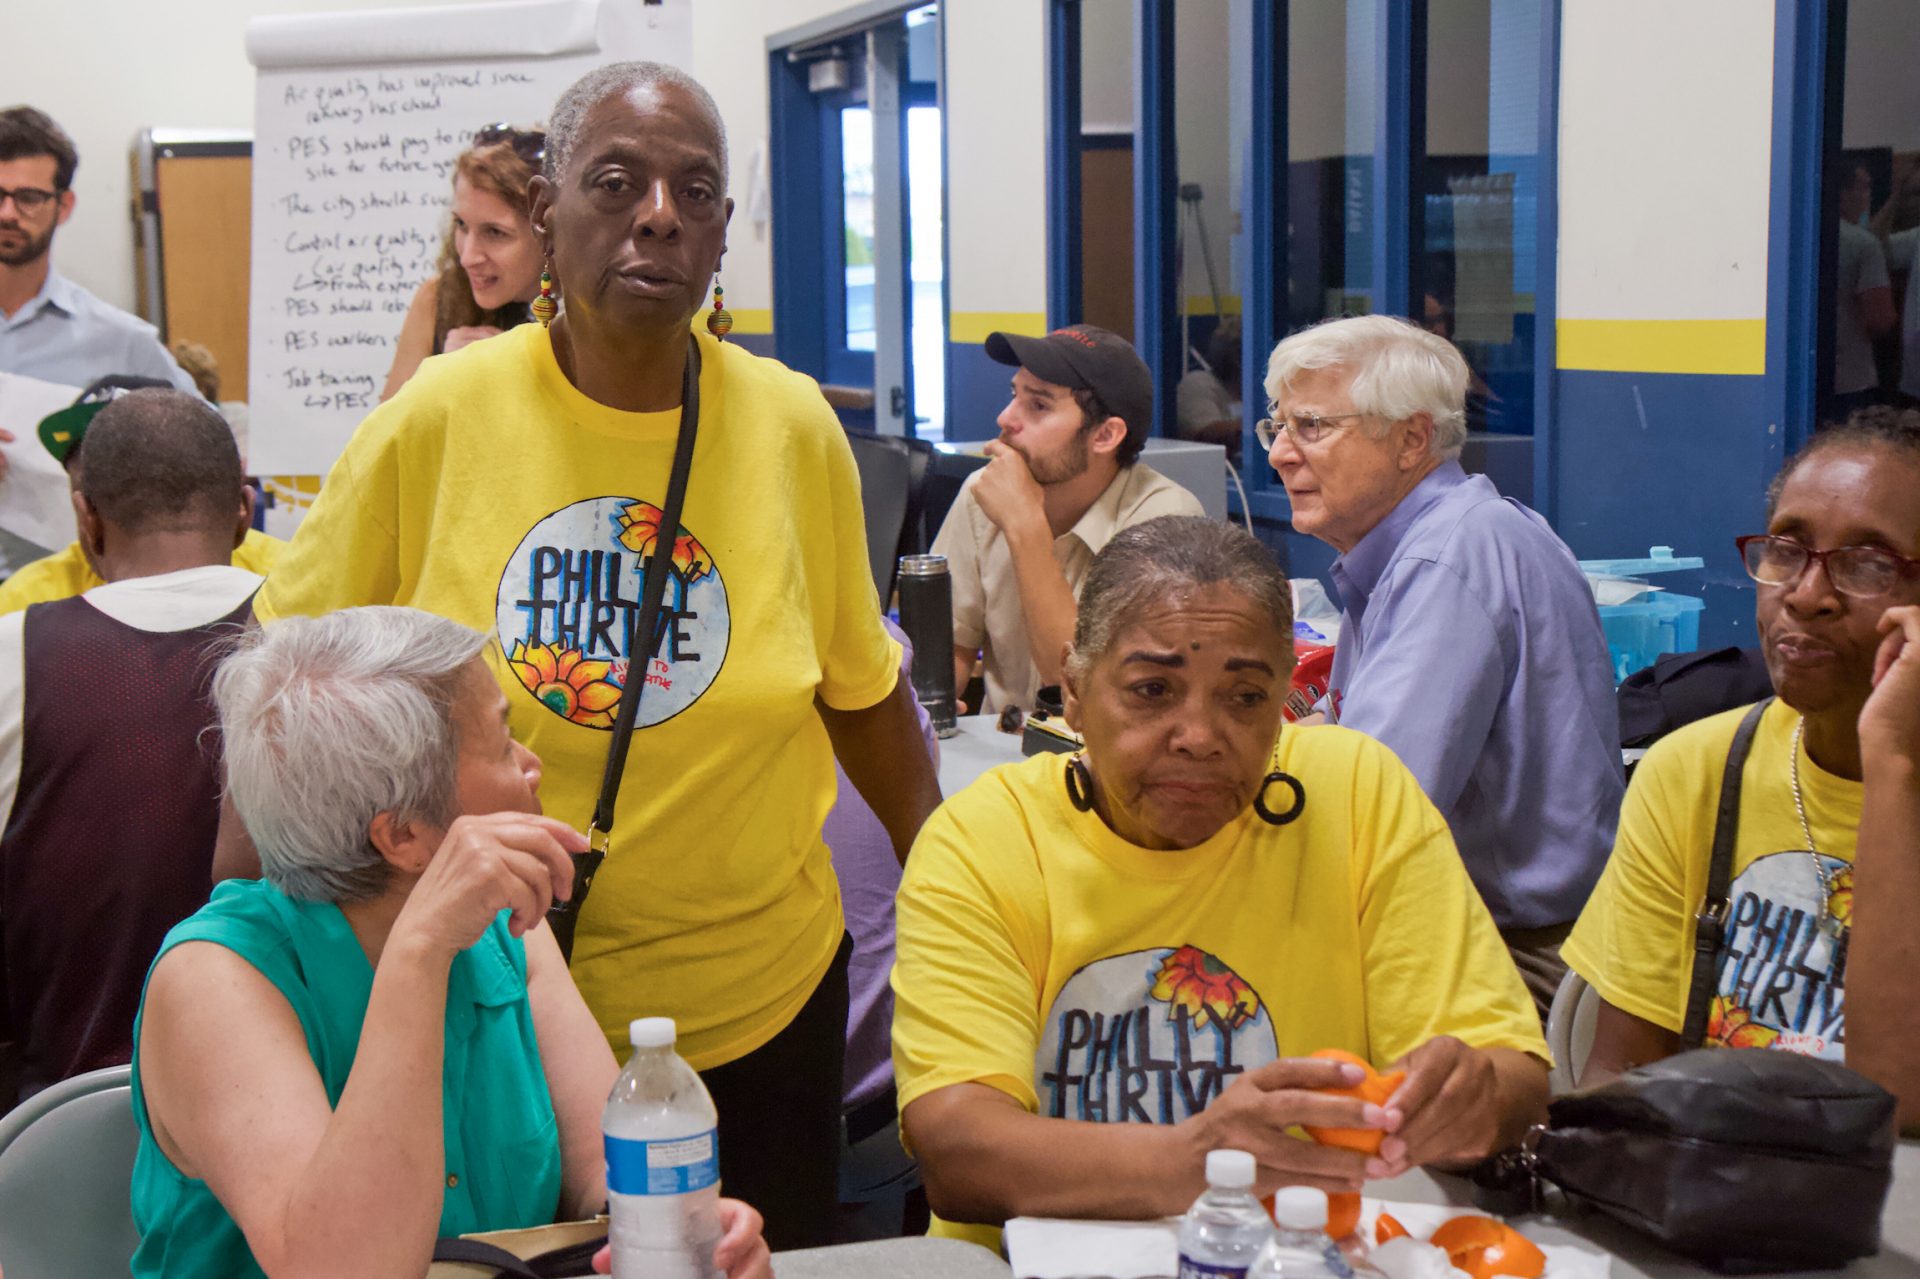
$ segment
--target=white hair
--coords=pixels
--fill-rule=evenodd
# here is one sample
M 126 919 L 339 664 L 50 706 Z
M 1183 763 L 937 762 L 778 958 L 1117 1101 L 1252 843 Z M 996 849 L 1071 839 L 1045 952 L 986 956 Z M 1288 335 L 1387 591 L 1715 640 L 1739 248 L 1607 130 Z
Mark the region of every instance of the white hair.
M 245 635 L 217 670 L 211 688 L 222 732 L 229 797 L 257 847 L 264 877 L 291 898 L 336 903 L 373 898 L 386 888 L 391 869 L 368 836 L 375 815 L 443 824 L 454 816 L 457 745 L 452 715 L 461 672 L 487 643 L 482 635 L 462 625 L 409 607 L 355 607 L 317 618 L 287 617 Z
M 1270 355 L 1264 391 L 1276 409 L 1282 406 L 1293 381 L 1302 372 L 1327 369 L 1347 370 L 1353 375 L 1348 394 L 1355 410 L 1379 420 L 1367 430 L 1376 437 L 1384 435 L 1392 423 L 1424 412 L 1433 420 L 1432 455 L 1442 461 L 1458 458 L 1466 437 L 1465 398 L 1471 374 L 1463 356 L 1449 341 L 1405 320 L 1382 314 L 1329 320 L 1299 331 L 1281 341 Z
M 708 121 L 716 136 L 722 195 L 728 186 L 729 157 L 726 130 L 720 111 L 707 89 L 686 72 L 667 64 L 649 61 L 628 61 L 604 65 L 586 73 L 563 93 L 557 102 L 547 129 L 543 175 L 556 183 L 566 176 L 587 114 L 603 100 L 652 86 L 669 86 L 685 92 Z

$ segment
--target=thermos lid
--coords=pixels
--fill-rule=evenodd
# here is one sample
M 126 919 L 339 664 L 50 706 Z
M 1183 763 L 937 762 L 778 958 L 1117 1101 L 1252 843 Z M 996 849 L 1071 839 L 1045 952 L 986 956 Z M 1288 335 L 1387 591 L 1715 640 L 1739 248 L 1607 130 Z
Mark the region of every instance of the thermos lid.
M 902 576 L 923 577 L 947 576 L 949 572 L 947 558 L 942 555 L 908 555 L 899 557 L 899 572 Z

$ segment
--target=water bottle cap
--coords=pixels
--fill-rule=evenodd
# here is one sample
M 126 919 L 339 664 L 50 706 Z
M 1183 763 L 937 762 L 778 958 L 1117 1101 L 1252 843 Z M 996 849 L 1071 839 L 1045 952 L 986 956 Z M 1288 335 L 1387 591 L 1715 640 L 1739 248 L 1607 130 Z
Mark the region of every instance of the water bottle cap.
M 1273 1213 L 1276 1223 L 1286 1229 L 1321 1231 L 1326 1229 L 1329 1216 L 1328 1195 L 1321 1189 L 1305 1186 L 1289 1186 L 1277 1191 L 1274 1198 Z
M 1206 1158 L 1205 1171 L 1206 1179 L 1210 1187 L 1229 1189 L 1245 1189 L 1253 1186 L 1256 1174 L 1256 1161 L 1251 1153 L 1230 1149 L 1217 1149 L 1209 1152 Z
M 636 1049 L 670 1048 L 676 1043 L 677 1029 L 674 1019 L 665 1017 L 648 1017 L 633 1020 L 630 1024 L 629 1031 L 630 1044 Z

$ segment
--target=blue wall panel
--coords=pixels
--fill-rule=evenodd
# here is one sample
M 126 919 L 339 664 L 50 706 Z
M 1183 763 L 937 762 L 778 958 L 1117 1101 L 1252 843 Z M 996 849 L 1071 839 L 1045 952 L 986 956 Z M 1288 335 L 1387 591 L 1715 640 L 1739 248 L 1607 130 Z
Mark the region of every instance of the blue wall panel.
M 948 343 L 949 384 L 948 389 L 947 438 L 952 441 L 995 439 L 999 433 L 995 420 L 1006 407 L 1010 397 L 1009 385 L 1013 370 L 992 360 L 986 353 L 983 345 L 974 343 Z
M 1732 545 L 1736 535 L 1764 531 L 1764 492 L 1781 461 L 1780 433 L 1770 425 L 1766 379 L 1756 376 L 1677 375 L 1560 370 L 1557 375 L 1558 421 L 1554 462 L 1559 505 L 1558 532 L 1581 559 L 1640 556 L 1652 545 L 1671 545 L 1677 555 L 1700 555 L 1708 562 L 1704 572 L 1661 575 L 1660 586 L 1705 598 L 1700 647 L 1753 643 L 1753 590 Z

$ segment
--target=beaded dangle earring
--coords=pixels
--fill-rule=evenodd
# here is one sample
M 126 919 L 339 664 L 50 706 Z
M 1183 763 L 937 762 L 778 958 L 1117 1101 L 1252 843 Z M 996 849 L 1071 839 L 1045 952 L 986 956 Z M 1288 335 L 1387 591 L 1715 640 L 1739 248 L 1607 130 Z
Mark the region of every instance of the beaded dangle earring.
M 718 340 L 724 341 L 733 326 L 733 318 L 724 305 L 724 290 L 716 276 L 713 292 L 712 309 L 706 321 L 707 330 Z
M 549 263 L 543 265 L 539 281 L 539 294 L 529 307 L 531 314 L 545 327 L 550 326 L 558 311 L 558 305 L 553 293 L 553 280 Z

